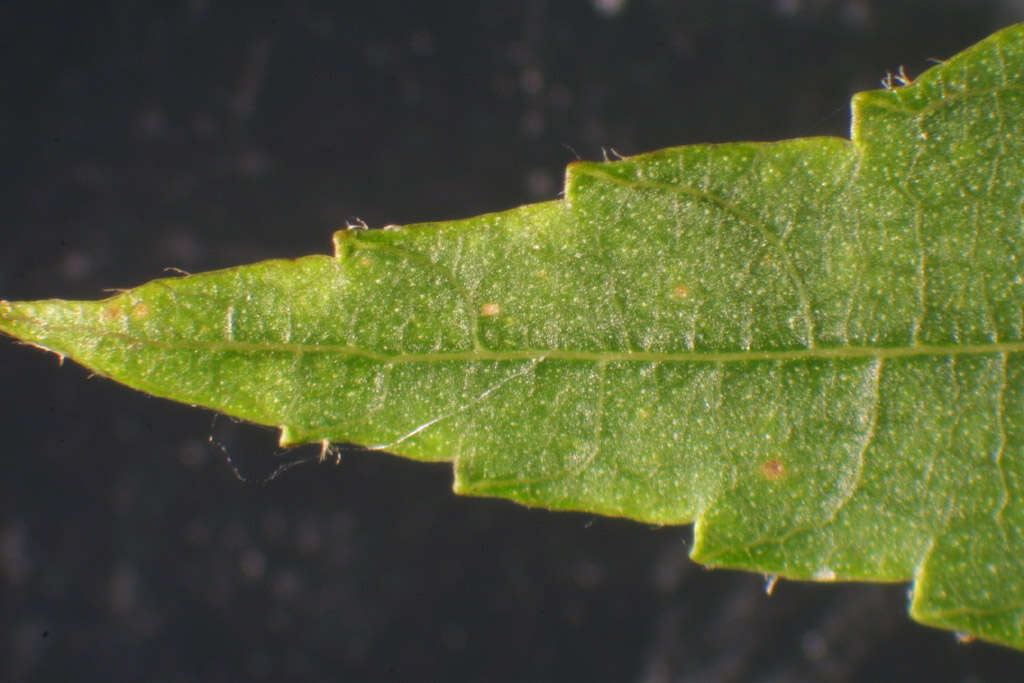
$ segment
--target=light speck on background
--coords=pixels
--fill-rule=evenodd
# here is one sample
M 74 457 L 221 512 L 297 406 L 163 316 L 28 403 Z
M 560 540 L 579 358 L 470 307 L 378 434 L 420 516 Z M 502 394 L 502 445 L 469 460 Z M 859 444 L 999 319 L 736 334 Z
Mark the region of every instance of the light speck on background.
M 593 0 L 593 5 L 598 14 L 608 17 L 613 17 L 621 13 L 625 8 L 628 0 Z

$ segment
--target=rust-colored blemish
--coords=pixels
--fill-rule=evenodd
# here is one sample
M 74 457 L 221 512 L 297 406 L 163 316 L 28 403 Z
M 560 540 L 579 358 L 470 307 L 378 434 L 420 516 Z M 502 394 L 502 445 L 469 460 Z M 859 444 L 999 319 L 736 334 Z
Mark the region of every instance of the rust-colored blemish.
M 785 466 L 779 460 L 773 459 L 760 464 L 760 472 L 763 477 L 771 482 L 779 479 L 785 474 Z
M 108 322 L 116 320 L 123 316 L 123 309 L 118 305 L 113 305 L 102 308 L 101 317 L 104 322 Z
M 677 299 L 682 299 L 686 298 L 689 294 L 689 288 L 682 284 L 676 284 L 673 288 L 671 294 L 672 298 Z
M 480 315 L 486 317 L 492 317 L 497 315 L 500 311 L 500 305 L 495 302 L 484 303 L 480 308 Z
M 131 312 L 132 317 L 137 318 L 141 318 L 145 317 L 149 314 L 149 310 L 147 305 L 143 302 L 138 302 L 132 307 Z

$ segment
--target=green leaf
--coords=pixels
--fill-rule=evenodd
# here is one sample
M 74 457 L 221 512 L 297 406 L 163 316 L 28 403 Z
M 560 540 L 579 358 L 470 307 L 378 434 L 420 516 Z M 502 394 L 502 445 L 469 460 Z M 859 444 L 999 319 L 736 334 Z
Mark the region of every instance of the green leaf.
M 99 302 L 0 302 L 0 329 L 143 391 L 281 428 L 281 443 L 349 442 L 422 460 L 451 460 L 458 493 L 506 497 L 529 505 L 590 511 L 661 524 L 695 523 L 694 560 L 799 579 L 914 581 L 911 614 L 920 621 L 1024 649 L 1024 24 L 1003 30 L 903 87 L 859 94 L 854 98 L 852 141 L 833 138 L 681 147 L 608 163 L 577 163 L 568 167 L 564 199 L 458 221 L 335 234 L 335 255 L 273 261 L 192 276 L 157 280 Z

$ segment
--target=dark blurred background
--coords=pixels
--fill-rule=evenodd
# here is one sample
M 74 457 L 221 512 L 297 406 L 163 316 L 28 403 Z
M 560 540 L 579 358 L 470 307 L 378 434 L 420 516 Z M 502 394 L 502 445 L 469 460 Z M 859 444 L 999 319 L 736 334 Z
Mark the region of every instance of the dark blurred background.
M 198 271 L 270 257 L 329 252 L 330 232 L 357 218 L 376 225 L 461 217 L 557 196 L 565 163 L 686 143 L 849 133 L 848 98 L 903 65 L 911 76 L 1024 15 L 1020 1 L 784 0 L 753 2 L 638 0 L 539 0 L 448 3 L 303 1 L 253 9 L 210 0 L 176 2 L 12 3 L 0 4 L 0 152 L 4 247 L 0 253 L 0 295 L 4 298 L 95 297 L 163 275 L 166 266 Z M 913 624 L 906 615 L 906 586 L 779 584 L 770 598 L 756 575 L 702 570 L 686 558 L 692 531 L 453 497 L 450 467 L 421 465 L 376 454 L 344 452 L 340 465 L 308 463 L 261 485 L 278 464 L 310 457 L 306 449 L 276 455 L 274 433 L 131 392 L 45 354 L 0 339 L 0 398 L 4 415 L 0 509 L 0 680 L 11 681 L 457 680 L 462 681 L 825 681 L 866 680 L 998 681 L 1024 670 L 1024 656 Z M 223 452 L 206 442 L 212 430 L 249 483 L 238 480 Z

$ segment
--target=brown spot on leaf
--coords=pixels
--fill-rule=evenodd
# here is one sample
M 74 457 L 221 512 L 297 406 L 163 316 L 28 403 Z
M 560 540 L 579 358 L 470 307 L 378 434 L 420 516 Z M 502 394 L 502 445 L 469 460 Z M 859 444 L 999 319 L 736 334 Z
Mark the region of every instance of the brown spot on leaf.
M 491 317 L 496 316 L 500 311 L 500 305 L 494 302 L 490 302 L 482 305 L 480 309 L 480 316 Z
M 110 305 L 103 308 L 101 312 L 101 317 L 104 322 L 110 322 L 118 319 L 123 316 L 123 310 L 120 305 Z
M 131 312 L 132 317 L 137 318 L 143 318 L 148 315 L 149 311 L 147 304 L 142 302 L 138 302 L 132 307 Z
M 682 284 L 676 284 L 673 288 L 671 294 L 672 298 L 677 299 L 682 299 L 686 298 L 689 294 L 689 288 Z
M 766 480 L 773 481 L 780 479 L 785 473 L 785 467 L 779 460 L 773 459 L 760 464 L 760 473 Z

